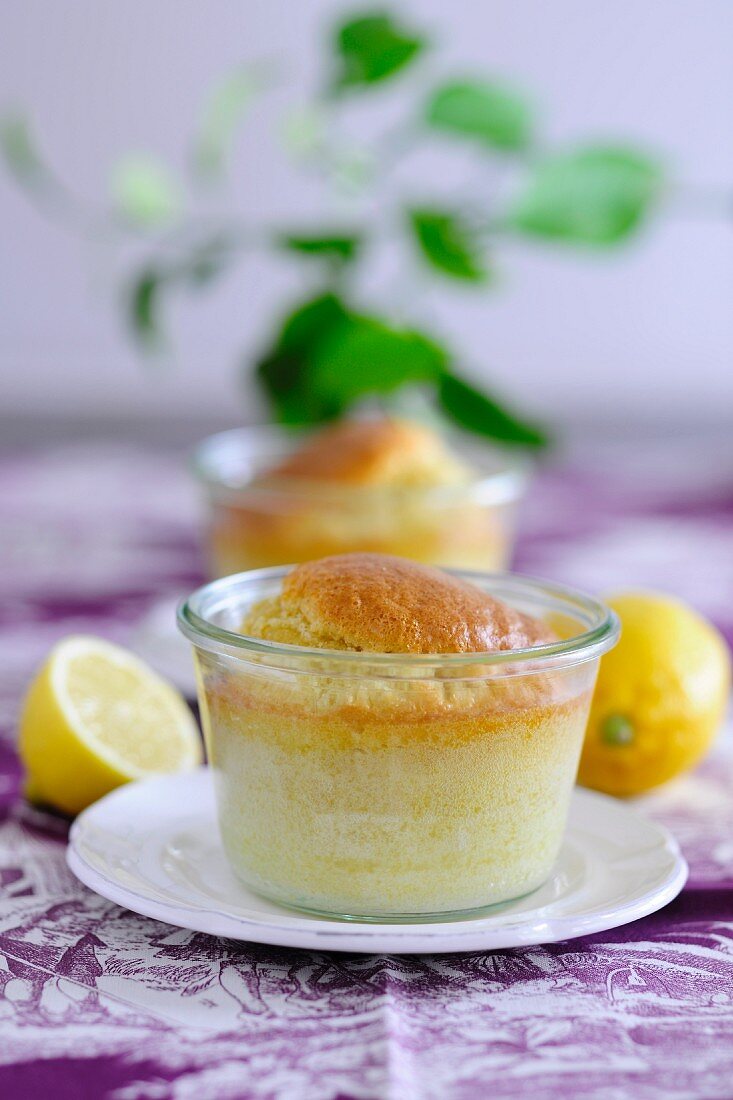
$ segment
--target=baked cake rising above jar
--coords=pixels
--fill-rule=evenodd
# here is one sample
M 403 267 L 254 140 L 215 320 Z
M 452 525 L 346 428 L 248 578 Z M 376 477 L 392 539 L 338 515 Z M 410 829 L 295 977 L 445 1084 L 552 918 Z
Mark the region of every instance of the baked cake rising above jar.
M 598 602 L 570 591 L 512 575 L 467 578 L 391 556 L 357 553 L 223 579 L 198 590 L 180 611 L 181 628 L 195 645 L 207 747 L 215 775 L 222 839 L 232 867 L 253 889 L 285 905 L 336 916 L 389 919 L 436 919 L 507 901 L 537 888 L 548 876 L 561 844 L 599 656 L 617 640 L 616 618 Z

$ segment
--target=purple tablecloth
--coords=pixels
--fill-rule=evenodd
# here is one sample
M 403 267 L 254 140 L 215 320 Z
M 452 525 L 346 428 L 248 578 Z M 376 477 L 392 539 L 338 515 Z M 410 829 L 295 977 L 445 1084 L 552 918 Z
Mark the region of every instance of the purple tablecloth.
M 160 598 L 186 589 L 199 579 L 195 499 L 179 460 L 137 449 L 75 447 L 0 462 L 0 786 L 0 1095 L 9 1098 L 245 1098 L 464 1100 L 486 1097 L 711 1098 L 733 1096 L 733 772 L 725 738 L 699 772 L 642 801 L 642 809 L 674 827 L 691 865 L 690 883 L 666 910 L 629 926 L 574 942 L 494 953 L 425 957 L 368 957 L 320 954 L 237 944 L 163 925 L 122 910 L 78 885 L 64 866 L 64 823 L 29 810 L 18 797 L 18 769 L 12 746 L 20 695 L 28 677 L 53 641 L 70 631 L 94 632 L 125 643 L 139 618 Z M 517 563 L 522 570 L 600 591 L 623 585 L 655 585 L 688 597 L 733 637 L 733 455 L 711 441 L 696 441 L 694 446 L 613 448 L 566 458 L 539 478 L 527 507 Z

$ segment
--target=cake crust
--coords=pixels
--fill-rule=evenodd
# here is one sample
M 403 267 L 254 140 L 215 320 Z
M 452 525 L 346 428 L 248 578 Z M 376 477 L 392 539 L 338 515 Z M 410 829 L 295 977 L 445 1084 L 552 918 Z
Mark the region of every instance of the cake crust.
M 267 478 L 299 479 L 358 486 L 408 486 L 413 485 L 436 486 L 466 482 L 470 477 L 470 470 L 445 446 L 439 434 L 422 424 L 397 418 L 383 417 L 363 420 L 345 420 L 328 426 L 309 438 L 304 444 L 268 472 Z
M 281 593 L 253 607 L 241 625 L 242 632 L 274 641 L 320 648 L 371 652 L 437 654 L 515 650 L 554 641 L 556 637 L 549 627 L 494 598 L 475 585 L 432 567 L 388 555 L 364 553 L 331 556 L 299 565 L 285 577 Z

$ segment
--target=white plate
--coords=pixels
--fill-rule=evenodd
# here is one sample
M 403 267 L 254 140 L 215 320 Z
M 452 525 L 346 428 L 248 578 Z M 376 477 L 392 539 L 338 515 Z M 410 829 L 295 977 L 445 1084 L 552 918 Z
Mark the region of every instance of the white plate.
M 70 869 L 83 883 L 105 897 L 136 912 L 178 926 L 233 939 L 288 947 L 370 953 L 427 953 L 457 951 L 483 951 L 552 942 L 614 928 L 658 910 L 678 894 L 687 879 L 687 866 L 673 837 L 664 828 L 640 816 L 619 801 L 581 789 L 574 792 L 567 836 L 551 879 L 536 892 L 483 916 L 445 923 L 382 924 L 333 921 L 291 913 L 250 893 L 231 873 L 220 844 L 211 776 L 206 768 L 183 775 L 153 779 L 120 788 L 82 813 L 72 827 L 67 857 Z

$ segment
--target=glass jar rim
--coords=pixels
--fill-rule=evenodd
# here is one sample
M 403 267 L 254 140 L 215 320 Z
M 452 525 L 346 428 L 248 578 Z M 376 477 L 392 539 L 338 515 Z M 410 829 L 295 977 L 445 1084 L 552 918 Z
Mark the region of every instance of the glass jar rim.
M 332 501 L 352 501 L 356 495 L 361 499 L 375 495 L 418 496 L 425 501 L 448 502 L 455 499 L 457 493 L 485 504 L 509 503 L 519 498 L 525 489 L 532 469 L 531 461 L 526 455 L 493 449 L 494 463 L 490 469 L 478 470 L 476 474 L 461 485 L 411 486 L 364 486 L 304 478 L 282 477 L 257 481 L 257 471 L 237 472 L 237 466 L 249 455 L 261 454 L 267 443 L 287 439 L 287 432 L 292 432 L 295 440 L 298 433 L 314 432 L 314 425 L 288 425 L 287 429 L 278 425 L 270 424 L 231 429 L 205 437 L 192 452 L 192 468 L 196 479 L 219 498 L 235 500 L 242 492 L 268 494 L 279 493 Z
M 437 666 L 453 670 L 469 666 L 511 666 L 512 672 L 537 671 L 582 663 L 599 657 L 614 645 L 620 633 L 620 625 L 616 614 L 602 602 L 573 588 L 520 574 L 505 572 L 488 573 L 451 569 L 444 572 L 476 584 L 502 600 L 501 592 L 527 598 L 532 596 L 545 603 L 546 609 L 585 621 L 588 628 L 568 638 L 525 648 L 451 653 L 386 653 L 367 651 L 325 649 L 272 641 L 241 634 L 212 621 L 211 615 L 226 606 L 235 594 L 242 595 L 247 587 L 260 587 L 279 581 L 296 566 L 290 565 L 252 570 L 221 578 L 201 586 L 179 604 L 177 614 L 178 628 L 196 647 L 237 658 L 269 657 L 273 663 L 284 658 L 290 668 L 301 659 L 311 665 L 315 661 L 327 661 L 329 666 L 345 670 L 363 666 L 378 669 L 418 670 Z

